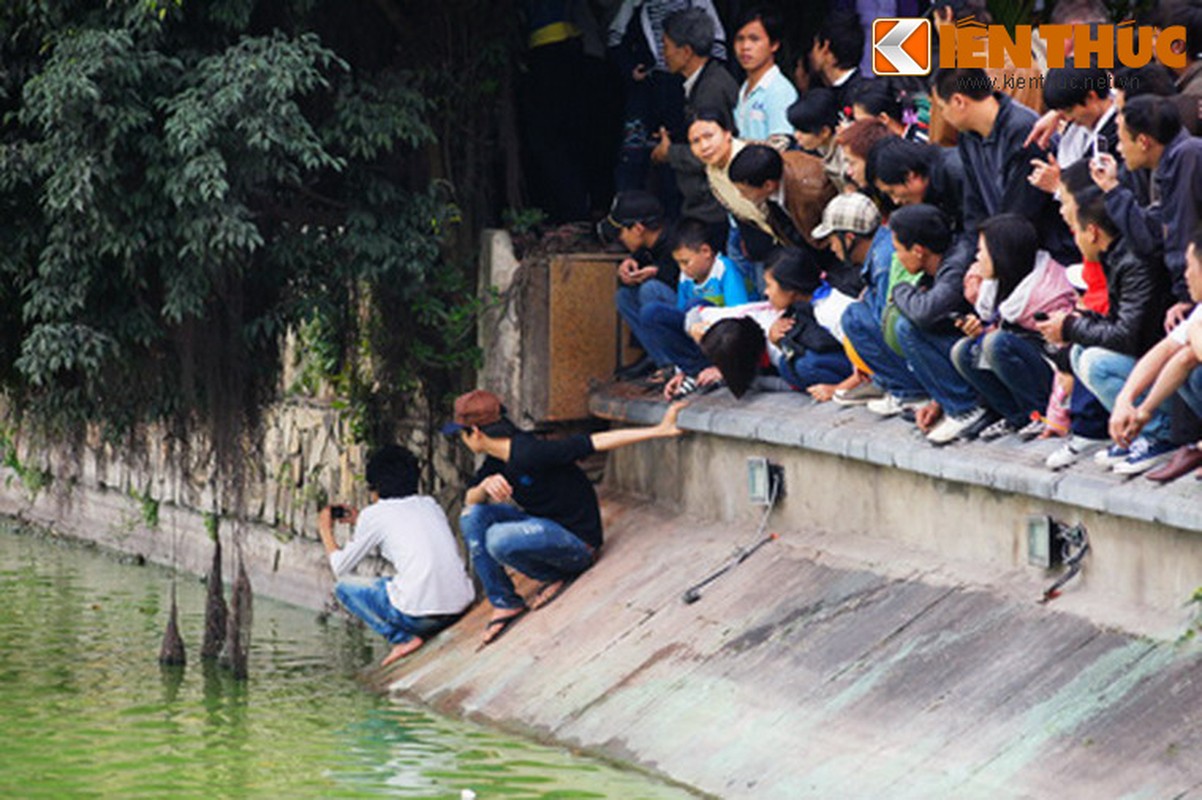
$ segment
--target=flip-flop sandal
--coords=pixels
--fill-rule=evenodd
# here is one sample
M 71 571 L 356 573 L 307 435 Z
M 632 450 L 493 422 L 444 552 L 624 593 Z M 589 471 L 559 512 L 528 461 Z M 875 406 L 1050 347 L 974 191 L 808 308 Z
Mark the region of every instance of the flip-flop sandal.
M 515 614 L 501 619 L 491 620 L 486 626 L 486 631 L 496 629 L 496 632 L 486 641 L 482 641 L 475 651 L 478 652 L 502 638 L 515 623 L 528 613 L 529 608 L 524 608 Z

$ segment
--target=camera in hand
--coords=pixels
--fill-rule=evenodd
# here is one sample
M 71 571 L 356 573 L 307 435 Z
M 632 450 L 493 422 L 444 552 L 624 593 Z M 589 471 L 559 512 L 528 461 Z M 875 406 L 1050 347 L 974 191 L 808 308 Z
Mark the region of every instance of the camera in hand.
M 346 506 L 340 505 L 331 505 L 331 515 L 333 519 L 343 519 L 349 517 L 349 510 Z

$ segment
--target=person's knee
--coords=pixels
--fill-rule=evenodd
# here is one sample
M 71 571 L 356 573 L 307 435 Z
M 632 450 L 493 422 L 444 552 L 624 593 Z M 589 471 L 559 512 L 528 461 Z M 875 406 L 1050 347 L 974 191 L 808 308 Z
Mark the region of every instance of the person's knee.
M 950 355 L 951 361 L 956 370 L 965 376 L 973 366 L 972 347 L 973 349 L 974 339 L 966 337 L 959 340 L 952 348 Z M 984 350 L 986 346 L 983 341 L 980 346 Z
M 919 328 L 907 318 L 899 315 L 897 318 L 894 328 L 895 335 L 903 350 L 909 352 L 917 345 L 921 343 L 921 333 Z
M 491 557 L 498 562 L 506 563 L 514 553 L 524 549 L 524 541 L 528 539 L 531 525 L 527 522 L 509 522 L 495 524 L 489 527 L 486 537 L 484 537 L 483 546 Z
M 492 522 L 488 504 L 466 505 L 460 516 L 460 528 L 467 543 L 470 548 L 478 546 Z
M 334 587 L 334 594 L 336 598 L 342 605 L 347 606 L 349 596 L 353 590 L 351 584 L 346 581 L 337 581 Z
M 670 295 L 671 291 L 667 285 L 656 279 L 650 279 L 640 284 L 636 291 L 639 302 L 644 305 L 657 302 L 662 302 Z
M 862 302 L 856 302 L 851 304 L 845 309 L 840 322 L 842 328 L 847 336 L 854 339 L 863 335 L 869 324 L 871 313 L 866 304 Z

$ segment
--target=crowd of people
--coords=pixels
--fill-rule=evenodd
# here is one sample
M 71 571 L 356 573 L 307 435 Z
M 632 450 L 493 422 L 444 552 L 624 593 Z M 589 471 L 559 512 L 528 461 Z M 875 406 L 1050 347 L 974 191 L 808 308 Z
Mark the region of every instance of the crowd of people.
M 1202 411 L 1187 363 L 1202 355 L 1189 336 L 1202 331 L 1192 273 L 1201 268 L 1202 138 L 1202 1 L 1173 0 L 1158 7 L 1159 18 L 1184 27 L 1181 64 L 1102 69 L 1096 53 L 1074 60 L 1071 35 L 1064 43 L 1067 64 L 1041 70 L 1036 109 L 1002 90 L 1031 86 L 980 68 L 939 68 L 926 79 L 877 78 L 864 72 L 865 23 L 849 10 L 830 13 L 808 46 L 805 86 L 794 86 L 773 60 L 781 45 L 779 20 L 768 6 L 744 10 L 725 37 L 708 11 L 681 7 L 661 17 L 663 49 L 675 53 L 687 148 L 661 126 L 649 160 L 673 166 L 675 184 L 648 172 L 644 184 L 619 191 L 598 232 L 627 251 L 618 269 L 617 309 L 645 354 L 616 375 L 674 399 L 725 385 L 735 396 L 774 384 L 756 378 L 769 373 L 819 401 L 862 406 L 881 416 L 906 415 L 935 446 L 965 439 L 1064 437 L 1046 465 L 1060 470 L 1089 455 L 1117 473 L 1171 481 L 1202 466 Z M 1052 21 L 1076 25 L 1113 25 L 1104 6 L 1089 0 L 1063 0 L 1051 8 Z M 745 77 L 732 100 L 714 43 L 726 40 Z M 939 24 L 988 13 L 971 3 L 940 3 L 931 11 Z
M 616 307 L 645 355 L 616 375 L 670 401 L 661 424 L 548 440 L 515 428 L 496 395 L 481 389 L 460 396 L 446 430 L 483 461 L 465 496 L 460 528 L 470 562 L 491 608 L 480 645 L 492 644 L 528 611 L 546 606 L 595 561 L 604 540 L 595 490 L 576 462 L 592 453 L 680 433 L 676 420 L 685 397 L 725 385 L 736 397 L 777 386 L 886 417 L 907 416 L 933 446 L 964 439 L 1061 438 L 1046 467 L 1061 470 L 1088 456 L 1117 473 L 1170 481 L 1202 468 L 1202 189 L 1202 0 L 1168 0 L 1153 12 L 1186 32 L 1173 46 L 1185 65 L 1100 68 L 1095 57 L 1072 59 L 1072 37 L 1062 43 L 1068 64 L 1038 69 L 1039 82 L 1008 80 L 1020 68 L 940 68 L 926 79 L 878 78 L 867 73 L 866 26 L 851 5 L 887 15 L 920 14 L 919 2 L 838 2 L 810 42 L 800 43 L 805 62 L 788 76 L 776 62 L 784 30 L 771 7 L 746 8 L 726 31 L 711 0 L 623 0 L 614 14 L 609 43 L 629 80 L 613 202 L 598 228 L 601 239 L 626 251 L 617 269 Z M 465 613 L 475 594 L 450 526 L 433 499 L 418 495 L 414 456 L 395 446 L 373 453 L 366 474 L 373 501 L 365 510 L 328 506 L 319 514 L 319 531 L 339 580 L 337 598 L 393 644 L 384 664 L 403 658 Z M 531 2 L 531 49 L 561 69 L 582 31 L 571 22 L 573 1 Z M 1113 24 L 1098 0 L 1058 0 L 1049 21 L 1074 25 Z M 582 186 L 562 141 L 547 141 L 544 153 L 561 189 Z M 345 575 L 375 548 L 395 566 L 395 577 L 364 583 Z M 927 9 L 941 25 L 988 14 L 978 0 L 952 0 Z M 515 571 L 539 583 L 528 600 L 514 589 Z M 332 534 L 337 521 L 354 524 L 354 536 L 341 547 Z

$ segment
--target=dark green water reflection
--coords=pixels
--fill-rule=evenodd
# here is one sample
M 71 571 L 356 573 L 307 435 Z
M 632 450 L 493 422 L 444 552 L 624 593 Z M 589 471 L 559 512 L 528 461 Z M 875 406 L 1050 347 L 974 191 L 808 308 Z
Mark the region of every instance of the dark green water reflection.
M 352 675 L 374 656 L 368 639 L 339 622 L 321 626 L 311 613 L 256 597 L 249 682 L 237 683 L 221 670 L 202 666 L 197 657 L 203 629 L 203 584 L 183 575 L 178 582 L 181 629 L 188 647 L 189 665 L 185 670 L 162 670 L 156 661 L 169 602 L 169 572 L 124 564 L 109 554 L 0 527 L 0 797 L 336 798 L 355 797 L 458 798 L 468 788 L 480 798 L 677 798 L 689 795 L 640 776 L 387 702 L 360 689 Z

